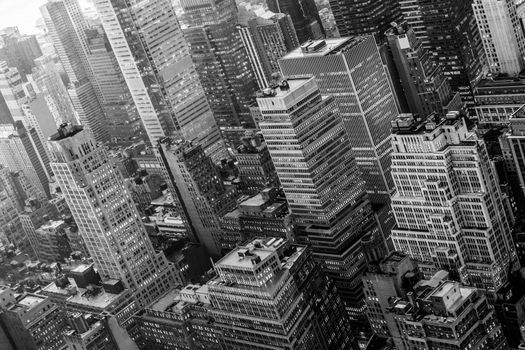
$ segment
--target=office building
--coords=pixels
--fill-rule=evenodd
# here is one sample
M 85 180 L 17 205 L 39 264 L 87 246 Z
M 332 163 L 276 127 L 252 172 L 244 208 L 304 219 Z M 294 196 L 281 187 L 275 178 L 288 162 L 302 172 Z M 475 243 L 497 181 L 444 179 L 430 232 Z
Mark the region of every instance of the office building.
M 34 129 L 27 130 L 20 120 L 14 124 L 4 124 L 0 125 L 0 163 L 12 172 L 16 172 L 21 171 L 32 186 L 32 193 L 29 195 L 39 198 L 45 195 L 50 196 L 49 181 L 50 168 L 46 153 L 44 151 L 44 147 Z
M 450 271 L 453 277 L 469 285 L 484 289 L 489 293 L 494 293 L 507 282 L 509 272 L 519 267 L 508 221 L 505 212 L 494 166 L 489 159 L 485 144 L 467 129 L 464 118 L 451 111 L 445 118 L 437 115 L 417 121 L 410 115 L 402 115 L 392 123 L 393 137 L 392 174 L 397 191 L 392 197 L 392 207 L 397 224 L 391 235 L 395 249 L 406 253 L 418 262 L 422 272 L 428 276 L 441 269 Z
M 62 125 L 58 132 L 50 138 L 49 144 L 55 154 L 56 160 L 51 164 L 57 183 L 60 187 L 90 254 L 94 261 L 98 271 L 104 281 L 111 279 L 122 281 L 125 287 L 131 289 L 135 294 L 139 305 L 146 305 L 171 287 L 180 281 L 176 271 L 167 261 L 163 254 L 154 251 L 130 194 L 126 188 L 121 174 L 112 166 L 105 148 L 97 146 L 90 131 L 79 126 Z
M 239 177 L 243 191 L 248 194 L 255 194 L 267 187 L 279 187 L 279 180 L 269 152 L 265 142 L 261 139 L 261 135 L 253 134 L 253 132 L 247 132 L 241 140 L 242 144 L 236 148 L 233 154 L 238 163 L 236 165 L 239 172 Z
M 145 3 L 137 0 L 126 2 L 115 0 L 96 0 L 94 4 L 123 75 L 136 106 L 149 140 L 154 143 L 163 137 L 177 132 L 187 140 L 191 140 L 201 144 L 207 154 L 213 157 L 215 162 L 227 156 L 218 128 L 192 61 L 189 48 L 184 38 L 174 10 L 169 0 L 156 0 Z
M 85 31 L 86 39 L 86 44 L 88 52 L 87 59 L 92 73 L 93 79 L 100 93 L 102 106 L 106 115 L 107 120 L 106 122 L 111 137 L 128 139 L 131 135 L 141 137 L 146 135 L 141 135 L 142 129 L 142 123 L 118 64 L 105 35 L 102 27 L 90 29 Z
M 299 46 L 299 42 L 289 15 L 281 14 L 275 14 L 269 11 L 262 13 L 256 13 L 246 6 L 239 8 L 239 23 L 236 27 L 240 34 L 240 37 L 247 52 L 250 63 L 260 89 L 268 87 L 271 81 L 273 73 L 279 72 L 279 67 L 278 60 L 284 56 L 285 54 Z
M 360 241 L 366 235 L 376 230 L 373 214 L 365 190 L 365 184 L 361 177 L 351 150 L 346 131 L 341 120 L 335 98 L 331 96 L 323 96 L 314 78 L 283 81 L 278 88 L 264 90 L 257 100 L 263 119 L 259 124 L 269 150 L 292 214 L 298 229 L 299 241 L 308 241 L 312 246 L 316 259 L 323 264 L 325 273 L 335 281 L 340 294 L 347 306 L 354 316 L 360 315 L 363 310 L 361 275 L 365 268 L 365 261 L 361 249 Z
M 44 99 L 54 121 L 54 129 L 63 123 L 69 123 L 78 124 L 79 122 L 66 88 L 58 70 L 57 64 L 53 56 L 45 55 L 35 59 L 36 68 L 33 70 L 32 77 L 37 88 Z
M 405 22 L 391 28 L 385 33 L 386 37 L 386 41 L 391 52 L 396 69 L 396 73 L 400 80 L 401 84 L 407 103 L 409 112 L 424 118 L 434 112 L 442 113 L 446 111 L 448 105 L 452 98 L 452 93 L 448 80 L 443 73 L 441 66 L 437 63 L 431 53 L 423 47 L 421 40 L 417 38 L 413 30 Z
M 399 114 L 377 46 L 372 36 L 361 37 L 330 39 L 306 44 L 288 54 L 279 62 L 284 77 L 295 77 L 314 76 L 322 94 L 333 95 L 339 107 L 339 112 L 347 131 L 350 144 L 354 152 L 357 164 L 366 183 L 366 189 L 372 203 L 387 203 L 393 187 L 390 172 L 390 122 Z
M 471 1 L 437 0 L 399 0 L 399 4 L 403 17 L 421 40 L 424 48 L 431 51 L 437 62 L 441 64 L 453 91 L 460 92 L 463 100 L 469 107 L 473 107 L 472 87 L 488 72 L 487 61 L 480 33 L 476 21 Z
M 224 251 L 230 251 L 240 243 L 260 237 L 268 237 L 281 238 L 293 242 L 295 239 L 295 226 L 285 198 L 277 188 L 266 188 L 256 195 L 239 202 L 238 206 L 220 218 L 220 223 L 222 231 L 221 240 L 221 246 Z
M 38 240 L 39 258 L 40 261 L 49 263 L 58 262 L 62 262 L 71 255 L 72 251 L 66 231 L 67 225 L 64 221 L 60 220 L 52 221 L 54 220 L 49 220 L 34 231 Z
M 330 7 L 334 17 L 338 31 L 341 37 L 360 35 L 373 35 L 379 43 L 384 40 L 384 33 L 389 29 L 392 22 L 400 22 L 401 17 L 397 0 L 385 0 L 378 2 L 363 0 L 352 1 L 346 0 L 330 0 Z
M 499 1 L 497 0 L 474 0 L 473 5 L 474 13 L 477 24 L 482 40 L 490 72 L 497 74 L 504 73 L 511 75 L 517 75 L 524 69 L 525 44 L 525 37 L 521 23 L 517 14 L 517 6 L 516 1 L 508 0 Z
M 106 117 L 100 101 L 100 95 L 93 84 L 91 71 L 87 62 L 85 42 L 82 38 L 86 35 L 81 27 L 81 19 L 71 15 L 78 12 L 73 11 L 77 5 L 75 0 L 51 1 L 39 8 L 55 49 L 69 80 L 67 88 L 74 109 L 81 124 L 91 129 L 97 140 L 103 142 L 109 140 L 109 135 L 106 125 Z
M 524 164 L 525 156 L 525 104 L 509 117 L 510 127 L 508 133 L 503 136 L 503 141 L 507 147 L 508 153 L 505 157 L 507 165 L 507 169 L 511 172 L 517 175 L 519 186 L 522 193 L 525 197 L 525 168 Z
M 289 15 L 292 21 L 299 43 L 303 43 L 309 40 L 313 40 L 322 39 L 325 34 L 316 4 L 313 0 L 267 0 L 266 3 L 269 10 L 275 13 L 281 13 Z
M 22 253 L 27 254 L 32 257 L 35 257 L 35 253 L 31 244 L 31 242 L 28 236 L 25 232 L 19 217 L 17 208 L 13 200 L 5 189 L 0 190 L 0 234 L 5 242 L 6 238 L 9 243 L 13 244 L 15 248 L 20 250 Z
M 26 76 L 32 73 L 32 70 L 35 66 L 34 60 L 42 55 L 42 52 L 35 35 L 25 35 L 20 33 L 17 27 L 12 27 L 10 31 L 8 27 L 0 33 L 0 61 L 6 61 L 10 67 L 15 67 L 20 73 L 24 81 L 26 81 Z
M 2 328 L 8 335 L 8 340 L 15 349 L 42 350 L 61 350 L 65 344 L 61 332 L 66 325 L 66 321 L 63 316 L 58 307 L 51 302 L 49 298 L 39 294 L 27 293 L 16 297 L 12 293 L 1 303 L 2 309 L 0 312 L 0 324 Z
M 407 350 L 417 346 L 443 348 L 453 348 L 492 349 L 496 350 L 509 348 L 495 314 L 482 290 L 465 286 L 458 282 L 448 280 L 448 273 L 440 271 L 429 280 L 421 280 L 404 296 L 391 297 L 390 306 L 385 310 L 389 318 L 388 327 L 390 335 L 395 345 L 395 349 Z
M 476 116 L 482 128 L 489 128 L 493 126 L 501 126 L 509 124 L 509 117 L 525 104 L 525 79 L 521 78 L 517 79 L 502 75 L 480 80 L 474 89 L 474 98 L 476 104 L 474 108 Z
M 188 228 L 188 233 L 193 241 L 202 244 L 212 257 L 219 257 L 221 249 L 220 243 L 221 233 L 219 217 L 235 207 L 238 194 L 235 186 L 225 186 L 214 163 L 204 152 L 202 147 L 186 141 L 176 140 L 172 138 L 165 138 L 159 144 L 159 152 L 170 181 L 169 186 L 180 207 L 179 212 Z
M 189 285 L 180 291 L 174 290 L 156 303 L 149 306 L 137 317 L 142 334 L 147 342 L 160 349 L 168 349 L 176 345 L 184 346 L 189 349 L 242 349 L 249 347 L 264 349 L 278 348 L 297 349 L 357 349 L 351 334 L 344 308 L 330 281 L 320 276 L 311 255 L 310 249 L 302 246 L 292 246 L 284 240 L 272 238 L 251 241 L 248 245 L 239 246 L 216 263 L 217 276 L 205 285 Z M 316 288 L 309 283 L 316 283 Z
M 192 58 L 201 83 L 203 87 L 220 130 L 233 127 L 254 128 L 255 124 L 248 108 L 255 100 L 255 94 L 258 89 L 255 75 L 249 62 L 248 55 L 236 26 L 238 22 L 237 8 L 234 0 L 219 1 L 211 0 L 184 0 L 180 2 L 184 12 L 182 23 L 184 36 L 189 44 Z

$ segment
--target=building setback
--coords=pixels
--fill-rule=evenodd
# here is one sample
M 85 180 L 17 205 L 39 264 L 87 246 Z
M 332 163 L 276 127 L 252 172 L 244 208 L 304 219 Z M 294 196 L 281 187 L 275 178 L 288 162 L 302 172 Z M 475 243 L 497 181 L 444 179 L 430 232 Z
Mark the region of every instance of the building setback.
M 397 225 L 391 232 L 395 249 L 406 253 L 419 262 L 420 270 L 428 276 L 441 269 L 451 271 L 451 275 L 466 284 L 494 293 L 507 282 L 509 272 L 518 268 L 517 256 L 511 237 L 511 231 L 505 212 L 495 169 L 488 156 L 485 144 L 467 129 L 463 117 L 451 111 L 446 117 L 434 115 L 427 119 L 416 120 L 410 115 L 402 115 L 392 123 L 393 139 L 392 174 L 397 191 L 392 197 L 392 206 Z

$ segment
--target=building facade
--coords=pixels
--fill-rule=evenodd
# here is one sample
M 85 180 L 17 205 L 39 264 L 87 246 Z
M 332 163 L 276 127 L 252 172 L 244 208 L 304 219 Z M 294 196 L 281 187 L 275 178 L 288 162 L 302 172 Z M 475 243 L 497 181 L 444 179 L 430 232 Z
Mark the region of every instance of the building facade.
M 392 206 L 397 225 L 391 233 L 395 249 L 405 252 L 418 261 L 421 271 L 428 276 L 441 269 L 447 270 L 462 282 L 494 293 L 506 283 L 509 272 L 519 267 L 508 221 L 505 212 L 494 166 L 489 159 L 484 143 L 468 131 L 463 118 L 452 112 L 443 117 L 434 115 L 426 120 L 417 122 L 411 115 L 401 115 L 393 124 L 393 141 L 392 172 L 397 191 L 392 197 Z

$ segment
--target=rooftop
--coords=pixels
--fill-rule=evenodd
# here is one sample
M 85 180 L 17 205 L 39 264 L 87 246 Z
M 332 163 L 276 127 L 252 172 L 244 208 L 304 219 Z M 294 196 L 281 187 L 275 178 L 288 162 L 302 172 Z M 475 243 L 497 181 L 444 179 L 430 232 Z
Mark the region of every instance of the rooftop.
M 311 78 L 300 78 L 296 79 L 286 79 L 282 81 L 273 87 L 266 88 L 259 92 L 257 96 L 259 98 L 281 98 L 287 96 L 300 87 L 306 84 Z
M 368 37 L 364 36 L 358 36 L 354 37 L 332 38 L 307 42 L 294 50 L 293 50 L 283 57 L 282 60 L 316 56 L 324 56 L 341 52 L 343 48 L 347 48 L 352 47 L 364 41 Z
M 262 239 L 256 239 L 244 246 L 239 246 L 234 249 L 217 262 L 215 266 L 230 266 L 242 268 L 251 268 L 261 262 L 262 262 L 277 251 L 277 249 L 284 245 L 287 241 L 283 239 L 269 238 Z
M 51 141 L 57 141 L 71 137 L 77 134 L 83 130 L 83 126 L 78 125 L 74 125 L 67 123 L 63 123 L 65 124 L 61 124 L 56 133 L 50 136 L 49 139 Z

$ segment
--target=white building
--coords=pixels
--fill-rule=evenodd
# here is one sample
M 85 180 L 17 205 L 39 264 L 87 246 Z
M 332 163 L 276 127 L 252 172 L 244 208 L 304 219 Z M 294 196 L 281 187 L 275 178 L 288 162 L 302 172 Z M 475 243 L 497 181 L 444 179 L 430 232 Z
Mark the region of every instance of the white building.
M 102 279 L 120 279 L 127 288 L 133 289 L 140 305 L 150 303 L 176 283 L 181 281 L 173 266 L 168 262 L 163 253 L 155 252 L 121 174 L 112 166 L 105 148 L 97 146 L 91 133 L 79 126 L 66 125 L 60 128 L 57 134 L 51 136 L 49 142 L 57 160 L 51 164 L 54 173 L 89 252 Z
M 415 121 L 411 115 L 402 115 L 392 123 L 393 137 L 392 174 L 396 190 L 392 198 L 392 208 L 397 224 L 392 233 L 392 239 L 396 250 L 405 252 L 418 261 L 420 268 L 428 276 L 441 269 L 449 270 L 465 283 L 494 292 L 506 282 L 509 269 L 518 267 L 515 249 L 512 242 L 511 231 L 505 212 L 496 172 L 488 156 L 485 144 L 468 131 L 464 120 L 452 111 L 444 119 L 433 115 L 425 121 Z
M 522 71 L 524 67 L 525 45 L 525 38 L 517 11 L 516 0 L 474 0 L 473 5 L 474 13 L 488 61 L 490 71 L 493 73 L 506 73 L 512 75 L 516 75 Z

